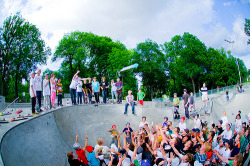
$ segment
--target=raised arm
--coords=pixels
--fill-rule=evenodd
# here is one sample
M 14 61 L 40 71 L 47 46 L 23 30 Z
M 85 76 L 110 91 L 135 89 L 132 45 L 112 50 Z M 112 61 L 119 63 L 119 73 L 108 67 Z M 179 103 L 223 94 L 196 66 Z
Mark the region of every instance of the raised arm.
M 174 143 L 175 142 L 171 142 L 170 144 L 173 150 L 178 157 L 180 155 L 179 151 L 175 148 Z
M 88 136 L 86 134 L 85 139 L 85 145 L 83 149 L 85 151 L 88 145 Z
M 77 143 L 79 138 L 79 136 L 77 134 L 76 137 L 75 143 Z
M 229 160 L 228 160 L 222 156 L 218 154 L 220 153 L 219 152 L 215 150 L 213 150 L 214 154 L 224 162 L 228 164 L 229 164 Z

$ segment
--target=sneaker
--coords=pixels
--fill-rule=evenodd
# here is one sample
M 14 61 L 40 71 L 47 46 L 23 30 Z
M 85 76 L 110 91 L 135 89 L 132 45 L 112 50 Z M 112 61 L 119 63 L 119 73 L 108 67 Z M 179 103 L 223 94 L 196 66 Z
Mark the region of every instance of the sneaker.
M 39 113 L 32 113 L 32 115 L 39 115 Z

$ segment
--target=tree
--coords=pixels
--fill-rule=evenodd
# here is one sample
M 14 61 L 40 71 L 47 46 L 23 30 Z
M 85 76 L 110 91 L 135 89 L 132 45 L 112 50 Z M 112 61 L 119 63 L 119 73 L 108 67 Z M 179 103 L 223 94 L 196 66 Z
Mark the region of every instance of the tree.
M 246 17 L 245 22 L 245 28 L 244 28 L 246 35 L 250 37 L 250 19 L 247 19 Z M 249 38 L 247 43 L 250 44 L 250 40 Z
M 45 64 L 47 58 L 50 53 L 50 49 L 48 46 L 46 49 L 44 40 L 42 40 L 40 30 L 35 26 L 28 22 L 18 13 L 16 15 L 8 17 L 3 23 L 3 27 L 0 32 L 1 48 L 2 49 L 1 54 L 1 72 L 2 86 L 2 90 L 1 95 L 6 94 L 5 89 L 7 89 L 10 79 L 14 80 L 15 84 L 15 90 L 16 98 L 18 95 L 18 86 L 21 82 L 22 78 L 25 78 L 27 81 L 28 74 L 33 70 L 35 70 L 38 64 Z

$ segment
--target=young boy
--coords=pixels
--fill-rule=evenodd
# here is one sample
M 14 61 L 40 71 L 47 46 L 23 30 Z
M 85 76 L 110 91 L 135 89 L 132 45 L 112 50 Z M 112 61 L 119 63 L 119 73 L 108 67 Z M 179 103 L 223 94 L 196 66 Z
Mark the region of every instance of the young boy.
M 226 100 L 229 101 L 229 93 L 227 88 L 226 93 Z
M 145 96 L 144 92 L 143 91 L 142 93 L 140 88 L 139 91 L 137 94 L 137 103 L 138 101 L 140 105 L 141 104 L 143 107 L 143 100 Z
M 33 115 L 37 115 L 39 114 L 35 112 L 36 97 L 35 81 L 34 76 L 35 78 L 35 72 L 33 72 L 31 73 L 30 84 L 29 92 L 32 102 L 32 113 Z
M 58 102 L 58 106 L 63 106 L 62 103 L 62 97 L 63 87 L 61 81 L 61 80 L 62 79 L 58 78 L 57 88 Z
M 179 115 L 180 117 L 179 112 L 179 105 L 180 101 L 178 97 L 177 98 L 177 93 L 174 93 L 173 106 L 174 104 L 174 118 L 177 119 L 178 119 Z
M 93 166 L 99 166 L 100 164 L 100 163 L 98 159 L 97 152 L 93 150 L 94 149 L 90 146 L 86 146 L 88 147 L 86 148 L 89 153 L 87 157 L 87 159 L 90 165 Z
M 131 137 L 131 133 L 133 133 L 133 129 L 130 127 L 130 123 L 128 122 L 127 121 L 126 126 L 123 131 L 123 132 L 118 135 L 120 135 L 124 133 L 126 134 L 126 142 L 131 143 L 132 141 Z
M 35 84 L 36 94 L 37 102 L 39 106 L 40 111 L 42 111 L 41 106 L 41 102 L 42 88 L 42 76 L 40 75 L 41 73 L 41 69 L 37 69 L 37 74 L 35 76 L 34 81 L 35 79 Z
M 49 84 L 50 82 L 49 77 L 49 73 L 46 73 L 45 75 L 45 79 L 43 81 L 43 90 L 44 104 L 44 108 L 46 111 L 49 110 L 50 106 L 50 88 Z
M 190 112 L 193 111 L 195 111 L 195 107 L 194 100 L 193 91 L 192 93 L 191 91 L 189 100 L 190 106 Z
M 77 144 L 79 137 L 80 136 L 76 135 L 76 140 L 74 145 L 73 146 L 74 150 L 75 149 L 78 156 L 78 160 L 82 163 L 80 164 L 87 166 L 88 164 L 87 157 L 86 159 L 85 151 L 87 147 L 88 143 L 88 137 L 86 134 L 85 138 L 86 142 L 85 140 L 85 148 L 84 146 L 83 150 L 78 142 Z
M 79 160 L 74 158 L 75 156 L 76 155 L 72 152 L 68 152 L 67 155 L 69 164 L 71 165 L 69 166 L 79 166 L 83 164 L 79 161 Z
M 113 143 L 114 144 L 118 147 L 118 140 L 117 136 L 119 135 L 118 131 L 116 129 L 116 125 L 113 125 L 111 129 L 110 129 L 106 131 L 111 133 L 112 140 L 110 144 L 110 147 Z
M 77 96 L 77 104 L 82 104 L 82 94 L 83 92 L 82 87 L 83 83 L 82 85 L 82 80 L 80 79 L 78 79 L 76 88 Z

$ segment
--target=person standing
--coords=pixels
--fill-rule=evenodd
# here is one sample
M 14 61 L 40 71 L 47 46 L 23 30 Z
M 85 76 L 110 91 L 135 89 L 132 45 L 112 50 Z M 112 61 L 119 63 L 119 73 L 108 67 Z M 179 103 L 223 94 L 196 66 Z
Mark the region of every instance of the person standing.
M 102 77 L 101 86 L 103 99 L 103 103 L 106 103 L 107 97 L 107 92 L 109 87 L 109 83 L 107 82 L 105 77 Z
M 35 72 L 32 72 L 31 75 L 30 81 L 29 92 L 32 102 L 32 113 L 33 115 L 37 115 L 39 114 L 35 112 L 36 97 L 35 81 L 34 76 L 35 78 Z
M 117 102 L 118 104 L 122 104 L 122 93 L 123 83 L 121 82 L 119 77 L 118 76 L 117 81 L 115 85 L 117 89 Z
M 100 86 L 98 81 L 96 81 L 96 77 L 93 78 L 92 87 L 92 91 L 94 92 L 95 98 L 96 103 L 100 103 L 99 100 Z
M 40 111 L 42 111 L 41 107 L 41 103 L 42 89 L 42 76 L 40 75 L 41 73 L 41 69 L 37 69 L 37 74 L 35 76 L 34 81 L 35 79 L 35 84 L 37 102 L 39 106 Z
M 111 83 L 111 89 L 112 101 L 114 104 L 114 96 L 117 100 L 117 89 L 116 84 L 112 78 Z
M 62 97 L 63 87 L 61 81 L 60 77 L 59 79 L 58 77 L 58 82 L 56 88 L 57 86 L 56 90 L 57 88 L 58 102 L 58 106 L 63 106 L 62 103 Z
M 184 89 L 184 94 L 182 95 L 183 105 L 183 106 L 185 110 L 185 114 L 186 118 L 190 119 L 189 118 L 189 109 L 188 111 L 189 105 L 189 94 L 188 96 L 187 91 L 188 90 Z
M 83 94 L 82 96 L 83 92 L 82 87 L 83 83 L 82 85 L 82 81 L 79 77 L 77 83 L 76 87 L 77 97 L 77 104 L 82 104 L 82 98 Z
M 193 111 L 195 111 L 195 107 L 194 100 L 193 92 L 190 93 L 189 101 L 190 105 L 190 110 L 191 108 L 190 112 Z
M 132 114 L 134 114 L 134 95 L 133 97 L 132 92 L 130 89 L 128 92 L 128 96 L 126 98 L 127 103 L 125 105 L 125 110 L 124 114 L 127 114 L 127 109 L 130 104 L 132 108 Z
M 137 94 L 137 103 L 138 101 L 140 105 L 141 104 L 143 107 L 143 100 L 145 96 L 145 93 L 140 91 L 142 90 L 140 88 L 139 91 Z
M 88 78 L 89 83 L 86 85 L 88 86 L 86 86 L 89 99 L 89 104 L 91 104 L 92 100 L 92 85 L 91 78 Z
M 52 108 L 56 108 L 55 105 L 56 91 L 56 80 L 54 72 L 53 74 L 52 72 L 50 81 L 51 87 L 51 106 Z
M 72 105 L 76 105 L 76 88 L 78 77 L 78 73 L 80 73 L 79 69 L 73 77 L 71 83 L 69 87 L 70 89 L 71 99 Z
M 200 91 L 202 94 L 202 108 L 204 108 L 204 100 L 206 103 L 206 107 L 208 107 L 207 104 L 208 94 L 208 90 L 205 83 L 203 83 L 203 86 Z
M 48 77 L 49 77 L 49 73 L 46 73 L 45 75 L 45 79 L 43 81 L 43 90 L 44 104 L 44 108 L 46 111 L 49 110 L 50 106 L 50 84 L 49 86 L 50 81 Z

